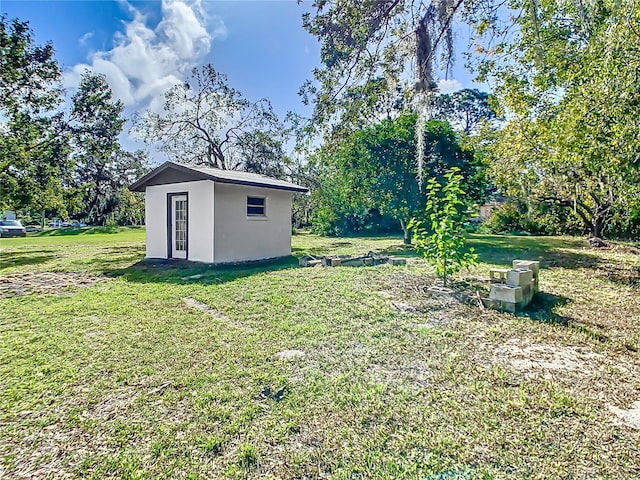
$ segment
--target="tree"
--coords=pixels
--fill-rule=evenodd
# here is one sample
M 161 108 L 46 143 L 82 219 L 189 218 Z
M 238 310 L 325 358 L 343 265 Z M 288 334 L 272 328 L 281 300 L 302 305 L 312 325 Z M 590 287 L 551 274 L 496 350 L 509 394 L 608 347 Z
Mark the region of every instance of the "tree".
M 284 130 L 267 99 L 263 99 L 253 103 L 245 99 L 240 92 L 228 85 L 226 76 L 216 71 L 210 64 L 199 69 L 194 69 L 190 81 L 175 86 L 165 93 L 165 101 L 162 113 L 148 111 L 134 119 L 134 133 L 148 143 L 159 143 L 160 149 L 175 160 L 188 163 L 201 164 L 220 169 L 237 169 L 243 166 L 248 147 L 257 145 L 260 149 L 272 149 L 282 137 Z
M 307 186 L 311 192 L 320 191 L 320 168 L 317 159 L 313 155 L 303 159 L 294 157 L 289 168 L 289 178 L 294 183 Z M 318 206 L 317 196 L 312 194 L 295 194 L 292 198 L 292 225 L 297 228 L 312 225 L 312 217 Z
M 125 157 L 128 157 L 129 162 L 120 165 L 120 170 L 119 175 L 123 178 L 118 193 L 118 203 L 116 209 L 113 213 L 113 222 L 122 225 L 143 225 L 145 217 L 145 197 L 144 193 L 132 192 L 128 188 L 134 181 L 148 173 L 151 169 L 148 164 L 145 152 L 139 150 L 133 153 L 124 152 Z M 123 170 L 122 166 L 129 167 Z
M 561 204 L 572 205 L 593 235 L 606 231 L 611 218 L 637 218 L 638 207 L 632 194 L 638 191 L 638 114 L 638 81 L 640 4 L 636 1 L 600 0 L 434 0 L 429 3 L 418 0 L 327 0 L 316 3 L 315 13 L 304 16 L 305 27 L 320 40 L 323 66 L 314 71 L 314 79 L 303 87 L 307 100 L 314 105 L 313 124 L 325 132 L 347 115 L 351 104 L 341 100 L 355 87 L 365 91 L 376 78 L 384 78 L 387 91 L 408 78 L 415 80 L 409 92 L 415 110 L 426 119 L 435 91 L 434 73 L 438 63 L 446 72 L 453 57 L 452 24 L 456 16 L 471 25 L 473 49 L 468 58 L 480 81 L 493 80 L 505 119 L 509 119 L 502 145 L 496 150 L 498 179 L 502 186 Z M 357 107 L 365 107 L 371 103 L 360 102 Z M 418 164 L 423 158 L 418 149 Z M 417 122 L 418 134 L 423 123 Z
M 72 97 L 71 123 L 73 130 L 73 139 L 72 144 L 77 165 L 74 176 L 74 186 L 83 192 L 83 209 L 82 214 L 88 222 L 103 225 L 112 221 L 122 199 L 123 188 L 142 174 L 145 169 L 146 158 L 143 152 L 130 153 L 122 150 L 118 138 L 126 121 L 122 118 L 123 105 L 121 101 L 114 101 L 111 90 L 104 75 L 86 72 L 82 76 L 77 93 Z
M 434 96 L 432 100 L 433 117 L 436 118 L 449 121 L 453 126 L 458 128 L 467 135 L 477 134 L 483 122 L 489 122 L 497 118 L 493 107 L 491 106 L 489 93 L 480 91 L 476 89 L 463 89 L 452 93 Z
M 34 45 L 33 33 L 28 23 L 15 19 L 10 24 L 3 14 L 0 18 L 0 107 L 4 115 L 13 116 L 20 112 L 28 111 L 34 113 L 51 110 L 59 104 L 59 89 L 54 88 L 60 77 L 59 67 L 54 57 L 54 49 L 52 44 L 48 43 L 43 46 Z
M 312 79 L 302 86 L 303 99 L 314 106 L 312 123 L 321 130 L 339 120 L 352 107 L 361 112 L 372 102 L 362 102 L 355 104 L 343 101 L 354 88 L 368 91 L 372 84 L 384 78 L 385 90 L 391 93 L 399 84 L 407 94 L 410 101 L 422 103 L 437 90 L 436 73 L 438 67 L 448 72 L 453 63 L 454 43 L 453 25 L 456 17 L 466 20 L 480 33 L 496 23 L 505 2 L 501 0 L 434 0 L 427 2 L 420 0 L 325 0 L 314 3 L 314 11 L 303 15 L 303 26 L 321 42 L 321 67 L 314 70 Z
M 637 113 L 640 102 L 640 84 L 636 75 L 640 68 L 640 3 L 602 0 L 597 2 L 518 2 L 523 13 L 518 19 L 521 35 L 501 47 L 510 60 L 496 59 L 484 66 L 483 73 L 495 79 L 502 105 L 510 117 L 494 150 L 494 174 L 499 185 L 511 193 L 571 208 L 582 218 L 585 229 L 596 237 L 606 232 L 611 219 L 617 215 L 631 218 L 640 187 L 640 119 Z
M 404 114 L 393 120 L 384 120 L 373 127 L 356 132 L 343 141 L 334 153 L 327 155 L 321 195 L 323 207 L 319 213 L 325 217 L 325 222 L 337 221 L 341 216 L 351 215 L 354 221 L 374 208 L 398 221 L 403 231 L 405 243 L 410 243 L 409 219 L 424 208 L 424 198 L 417 177 L 415 133 L 416 114 Z M 461 148 L 454 133 L 447 122 L 434 120 L 426 123 L 424 136 L 425 166 L 425 176 L 441 179 L 447 169 L 456 166 L 463 170 L 468 181 L 475 173 L 472 153 Z
M 448 278 L 458 272 L 463 268 L 475 265 L 477 261 L 477 255 L 473 248 L 465 251 L 464 226 L 469 217 L 467 204 L 465 202 L 465 192 L 462 187 L 463 178 L 459 173 L 459 169 L 453 167 L 444 176 L 446 181 L 443 185 L 434 178 L 429 179 L 426 186 L 427 198 L 423 219 L 412 217 L 410 225 L 417 248 L 428 261 L 433 264 L 436 274 L 442 278 L 445 288 Z
M 239 169 L 245 171 L 282 179 L 286 177 L 285 164 L 287 160 L 284 150 L 283 141 L 262 131 L 249 131 L 240 134 L 237 139 L 237 156 L 240 163 L 235 165 Z
M 65 122 L 57 107 L 61 103 L 60 72 L 51 42 L 42 46 L 34 45 L 33 33 L 28 24 L 17 19 L 10 22 L 3 15 L 0 19 L 0 120 L 0 186 L 1 190 L 0 201 L 3 207 L 22 208 L 29 206 L 41 210 L 45 208 L 62 207 L 62 179 L 66 177 L 70 169 Z

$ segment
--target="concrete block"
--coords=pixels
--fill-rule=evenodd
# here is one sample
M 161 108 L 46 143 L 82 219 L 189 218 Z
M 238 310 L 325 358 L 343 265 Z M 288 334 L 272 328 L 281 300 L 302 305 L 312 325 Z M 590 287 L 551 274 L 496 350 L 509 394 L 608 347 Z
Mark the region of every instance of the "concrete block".
M 523 310 L 526 308 L 527 304 L 526 302 L 515 302 L 517 303 L 507 302 L 503 301 L 499 302 L 499 309 L 506 312 L 515 313 Z
M 505 311 L 511 313 L 515 313 L 519 310 L 518 303 L 509 302 L 503 301 L 498 301 L 498 304 L 497 309 L 503 311 Z
M 386 264 L 390 262 L 390 260 L 388 256 L 376 256 L 374 259 L 376 265 Z
M 502 311 L 511 313 L 515 313 L 523 310 L 526 306 L 524 302 L 517 302 L 517 303 L 498 300 L 485 299 L 484 302 L 486 307 L 495 310 Z
M 528 269 L 514 269 L 508 271 L 506 277 L 506 284 L 508 285 L 525 287 L 531 285 L 533 278 L 533 271 Z
M 364 260 L 364 264 L 367 266 L 373 266 L 374 264 L 374 258 L 372 257 L 365 257 Z
M 503 283 L 507 282 L 506 281 L 508 269 L 491 269 L 489 273 L 490 278 L 490 282 Z
M 523 291 L 522 287 L 518 286 L 513 286 L 509 285 L 492 283 L 490 287 L 490 299 L 513 303 L 523 302 Z
M 538 261 L 519 260 L 515 259 L 512 263 L 514 269 L 519 269 L 526 268 L 530 269 L 533 273 L 534 284 L 533 287 L 534 294 L 539 291 L 539 285 L 540 281 L 539 277 L 540 267 L 540 262 Z
M 341 264 L 341 259 L 339 258 L 332 258 L 330 264 L 331 268 L 332 267 L 340 266 Z
M 361 257 L 356 259 L 343 259 L 341 263 L 342 266 L 350 266 L 357 267 L 362 266 L 364 265 L 364 261 Z
M 534 285 L 533 281 L 528 285 L 522 286 L 523 292 L 523 301 L 526 307 L 532 300 L 535 292 L 534 291 Z
M 322 260 L 309 258 L 304 257 L 306 258 L 301 258 L 299 261 L 299 266 L 304 267 L 312 267 L 318 265 L 322 263 Z
M 523 269 L 528 269 L 532 271 L 534 278 L 538 279 L 539 275 L 540 263 L 541 262 L 537 261 L 517 260 L 517 259 L 512 261 L 512 266 L 514 270 Z
M 311 265 L 309 263 L 314 260 L 315 260 L 315 257 L 308 255 L 305 256 L 299 259 L 299 266 L 303 267 L 307 267 Z

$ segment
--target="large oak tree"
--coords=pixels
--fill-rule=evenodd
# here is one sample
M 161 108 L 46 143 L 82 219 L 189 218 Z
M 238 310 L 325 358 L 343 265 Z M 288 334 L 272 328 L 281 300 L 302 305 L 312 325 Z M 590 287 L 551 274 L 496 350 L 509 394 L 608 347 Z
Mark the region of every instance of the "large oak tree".
M 268 100 L 262 99 L 256 102 L 249 101 L 237 90 L 229 86 L 226 75 L 217 72 L 210 64 L 193 70 L 191 78 L 183 84 L 176 85 L 166 92 L 164 105 L 161 112 L 148 111 L 135 117 L 133 132 L 148 143 L 155 144 L 172 159 L 180 162 L 198 164 L 221 169 L 241 169 L 247 162 L 247 149 L 253 145 L 259 149 L 276 150 L 284 131 Z

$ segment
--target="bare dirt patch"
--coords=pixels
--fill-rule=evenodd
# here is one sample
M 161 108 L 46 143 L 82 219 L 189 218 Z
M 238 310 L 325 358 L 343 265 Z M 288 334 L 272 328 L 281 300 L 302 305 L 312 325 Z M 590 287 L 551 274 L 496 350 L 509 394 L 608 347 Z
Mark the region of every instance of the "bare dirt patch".
M 105 277 L 98 276 L 85 273 L 63 272 L 35 272 L 31 273 L 27 273 L 4 275 L 0 277 L 0 298 L 33 294 L 56 294 L 68 292 L 71 289 L 91 286 L 99 282 L 107 281 Z
M 414 328 L 424 328 L 443 327 L 471 313 L 477 314 L 476 300 L 473 296 L 474 290 L 466 283 L 456 284 L 451 294 L 432 293 L 428 290 L 439 281 L 435 276 L 427 275 L 416 275 L 410 272 L 394 272 L 379 280 L 378 284 L 367 286 L 372 290 L 376 290 L 380 295 L 388 300 L 392 309 L 411 319 L 409 327 Z
M 588 375 L 607 367 L 610 363 L 606 357 L 592 351 L 587 347 L 570 346 L 536 343 L 527 344 L 517 339 L 512 339 L 496 347 L 494 351 L 494 361 L 524 374 L 529 377 L 541 374 L 546 377 L 551 377 L 554 372 L 579 372 Z M 627 370 L 625 366 L 615 365 L 620 370 Z
M 614 244 L 610 246 L 610 250 L 615 251 L 613 252 L 619 253 L 635 255 L 640 255 L 640 248 L 635 247 L 635 246 L 620 244 Z
M 396 301 L 392 301 L 391 304 L 395 309 L 403 313 L 414 314 L 418 314 L 422 313 L 420 309 L 413 305 L 403 302 Z
M 81 474 L 82 463 L 88 458 L 108 454 L 113 448 L 113 440 L 109 438 L 109 432 L 116 427 L 118 423 L 144 425 L 147 420 L 136 403 L 145 388 L 147 395 L 159 394 L 172 384 L 168 382 L 148 391 L 148 385 L 142 385 L 117 389 L 107 394 L 103 400 L 91 406 L 83 399 L 76 397 L 68 403 L 62 412 L 72 405 L 85 408 L 76 421 L 79 425 L 71 426 L 60 420 L 41 428 L 35 429 L 26 427 L 14 435 L 0 438 L 0 457 L 10 454 L 20 460 L 14 464 L 9 463 L 4 469 L 0 463 L 0 479 L 8 478 L 25 479 L 72 479 L 86 476 Z M 147 398 L 145 401 L 162 414 L 166 421 L 173 425 L 189 421 L 189 410 L 186 405 L 180 403 L 176 405 L 166 404 L 157 399 Z M 129 433 L 128 447 L 140 449 L 148 439 Z M 25 411 L 18 414 L 24 418 L 29 418 L 33 423 L 45 412 Z M 99 478 L 114 478 L 114 475 L 103 475 Z
M 631 406 L 631 408 L 627 409 L 622 409 L 610 404 L 606 405 L 609 411 L 615 415 L 622 424 L 635 429 L 640 430 L 640 401 L 635 401 Z
M 432 384 L 436 375 L 426 362 L 418 360 L 413 360 L 404 364 L 391 366 L 374 363 L 369 365 L 368 372 L 371 376 L 378 381 L 383 381 L 390 384 L 401 385 L 406 388 L 417 387 L 423 387 Z
M 293 360 L 306 357 L 306 353 L 303 351 L 293 349 L 295 350 L 284 350 L 277 353 L 275 356 L 281 360 L 285 361 L 289 360 Z
M 92 407 L 83 413 L 82 417 L 88 420 L 94 420 L 105 421 L 112 420 L 119 416 L 123 416 L 133 408 L 136 400 L 139 396 L 139 392 L 132 388 L 126 388 L 111 393 L 101 402 Z

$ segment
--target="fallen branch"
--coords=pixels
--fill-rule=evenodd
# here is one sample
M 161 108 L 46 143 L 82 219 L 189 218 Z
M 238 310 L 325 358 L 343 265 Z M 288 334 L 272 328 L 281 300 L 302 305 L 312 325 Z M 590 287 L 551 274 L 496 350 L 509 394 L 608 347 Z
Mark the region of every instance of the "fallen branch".
M 171 385 L 171 382 L 166 382 L 164 383 L 158 387 L 150 391 L 149 393 L 152 394 L 160 393 Z
M 476 296 L 478 303 L 479 306 L 481 310 L 485 310 L 486 307 L 485 306 L 482 300 L 480 293 L 477 290 L 476 292 Z

